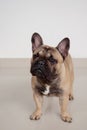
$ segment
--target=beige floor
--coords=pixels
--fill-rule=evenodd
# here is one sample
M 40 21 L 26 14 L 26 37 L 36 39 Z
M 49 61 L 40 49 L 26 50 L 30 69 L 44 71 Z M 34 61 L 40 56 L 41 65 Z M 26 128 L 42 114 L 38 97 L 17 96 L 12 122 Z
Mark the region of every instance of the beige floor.
M 69 111 L 71 114 L 73 118 L 73 122 L 71 123 L 66 123 L 62 121 L 61 120 L 59 116 L 59 110 L 58 99 L 56 98 L 45 98 L 45 100 L 43 106 L 43 113 L 44 113 L 41 119 L 37 121 L 31 121 L 29 118 L 29 117 L 34 110 L 35 108 L 34 101 L 33 103 L 32 91 L 30 81 L 29 63 L 29 61 L 21 60 L 18 61 L 14 60 L 7 60 L 5 61 L 1 60 L 0 63 L 0 130 L 86 130 L 87 128 L 87 66 L 81 67 L 81 65 L 79 62 L 78 66 L 75 66 L 75 75 L 74 90 L 74 94 L 75 100 L 69 102 Z

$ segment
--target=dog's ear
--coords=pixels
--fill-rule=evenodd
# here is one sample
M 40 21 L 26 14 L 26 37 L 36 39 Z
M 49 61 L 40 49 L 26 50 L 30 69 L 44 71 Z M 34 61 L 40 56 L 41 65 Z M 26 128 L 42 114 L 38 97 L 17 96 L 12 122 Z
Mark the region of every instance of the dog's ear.
M 57 48 L 60 53 L 63 57 L 64 60 L 68 54 L 68 53 L 70 46 L 70 42 L 69 38 L 64 38 L 58 45 L 56 48 Z
M 33 52 L 42 45 L 43 45 L 43 41 L 41 37 L 38 33 L 34 33 L 31 38 L 32 46 L 32 50 Z

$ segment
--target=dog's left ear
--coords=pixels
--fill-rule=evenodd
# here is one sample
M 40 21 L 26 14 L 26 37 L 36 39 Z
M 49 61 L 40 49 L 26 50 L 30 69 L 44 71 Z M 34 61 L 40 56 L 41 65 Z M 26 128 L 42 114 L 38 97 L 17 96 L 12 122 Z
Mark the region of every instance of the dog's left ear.
M 36 32 L 32 35 L 31 39 L 32 45 L 32 50 L 33 52 L 42 45 L 43 45 L 43 41 L 41 36 L 37 33 Z
M 70 46 L 70 42 L 69 38 L 64 38 L 58 45 L 56 48 L 57 48 L 60 53 L 63 57 L 64 60 L 68 54 L 68 53 Z

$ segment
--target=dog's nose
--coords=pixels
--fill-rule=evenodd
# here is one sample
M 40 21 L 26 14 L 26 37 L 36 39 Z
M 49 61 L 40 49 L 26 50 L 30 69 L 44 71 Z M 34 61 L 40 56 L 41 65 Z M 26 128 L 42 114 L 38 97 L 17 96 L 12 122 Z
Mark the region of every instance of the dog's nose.
M 41 67 L 46 63 L 44 61 L 39 61 L 39 67 Z

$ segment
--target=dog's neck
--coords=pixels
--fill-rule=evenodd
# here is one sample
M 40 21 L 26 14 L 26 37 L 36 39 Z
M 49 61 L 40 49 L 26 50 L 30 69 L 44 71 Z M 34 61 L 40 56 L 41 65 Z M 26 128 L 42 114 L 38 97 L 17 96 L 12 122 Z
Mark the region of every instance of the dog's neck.
M 50 85 L 46 84 L 41 85 L 43 84 L 39 84 L 36 86 L 36 90 L 41 94 L 47 96 L 54 95 L 52 94 L 59 96 L 57 95 L 62 94 L 62 89 L 58 86 L 60 86 L 60 82 L 57 82 Z
M 56 76 L 58 77 L 50 81 L 46 81 L 43 79 L 37 78 L 37 80 L 40 85 L 40 86 L 44 86 L 44 87 L 48 86 L 52 87 L 56 86 L 59 87 L 60 85 L 60 76 Z

